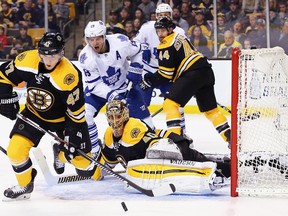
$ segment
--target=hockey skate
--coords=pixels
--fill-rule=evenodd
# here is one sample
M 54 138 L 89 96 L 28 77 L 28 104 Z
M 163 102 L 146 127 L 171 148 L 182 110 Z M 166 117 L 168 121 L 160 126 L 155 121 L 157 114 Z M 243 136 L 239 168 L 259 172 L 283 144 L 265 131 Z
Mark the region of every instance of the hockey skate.
M 60 161 L 58 156 L 60 151 L 59 145 L 58 143 L 54 143 L 53 146 L 53 150 L 54 160 L 53 165 L 54 169 L 57 174 L 62 174 L 64 171 L 65 167 L 65 163 L 64 163 Z
M 26 186 L 25 187 L 17 185 L 18 186 L 14 186 L 5 190 L 4 193 L 5 199 L 4 197 L 3 201 L 13 201 L 29 199 L 34 188 L 34 180 L 37 174 L 37 170 L 33 168 L 32 171 L 32 178 L 30 183 Z
M 210 181 L 209 186 L 212 192 L 213 191 L 214 191 L 218 189 L 222 189 L 221 188 L 230 186 L 231 182 L 231 177 L 227 178 L 223 176 L 216 176 L 216 173 L 211 179 L 211 183 Z
M 98 139 L 99 144 L 91 150 L 92 156 L 95 160 L 97 160 L 101 153 L 102 143 L 101 139 Z

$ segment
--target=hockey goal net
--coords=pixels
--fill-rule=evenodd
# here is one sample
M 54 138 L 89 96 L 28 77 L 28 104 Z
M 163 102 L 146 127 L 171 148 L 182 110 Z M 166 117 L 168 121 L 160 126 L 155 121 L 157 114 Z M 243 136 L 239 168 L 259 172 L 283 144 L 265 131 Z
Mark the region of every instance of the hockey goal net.
M 241 195 L 258 196 L 288 196 L 288 58 L 283 49 L 279 47 L 271 48 L 244 50 L 234 49 L 232 56 L 232 108 L 231 125 L 232 131 L 231 162 L 232 167 L 231 184 L 231 196 Z

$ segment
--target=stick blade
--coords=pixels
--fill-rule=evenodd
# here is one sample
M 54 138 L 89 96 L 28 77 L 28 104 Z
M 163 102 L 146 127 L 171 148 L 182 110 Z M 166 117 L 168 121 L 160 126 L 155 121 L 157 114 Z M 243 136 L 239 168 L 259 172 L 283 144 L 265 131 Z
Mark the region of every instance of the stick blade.
M 176 188 L 174 184 L 167 184 L 165 185 L 164 185 L 155 189 L 152 190 L 153 196 L 155 197 L 167 195 L 174 193 L 176 190 Z

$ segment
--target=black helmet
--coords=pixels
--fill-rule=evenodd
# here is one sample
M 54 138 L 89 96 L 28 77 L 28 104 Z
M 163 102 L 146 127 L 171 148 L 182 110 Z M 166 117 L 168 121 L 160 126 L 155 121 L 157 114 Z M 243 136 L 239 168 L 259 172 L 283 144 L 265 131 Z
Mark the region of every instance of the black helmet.
M 65 44 L 64 37 L 59 33 L 49 33 L 45 32 L 38 44 L 38 50 L 39 54 L 48 55 L 53 55 L 59 53 L 63 50 Z
M 160 28 L 166 28 L 167 30 L 172 27 L 173 28 L 175 28 L 175 24 L 173 23 L 172 19 L 166 16 L 162 17 L 161 17 L 158 19 L 157 20 L 154 25 L 154 27 L 155 29 Z

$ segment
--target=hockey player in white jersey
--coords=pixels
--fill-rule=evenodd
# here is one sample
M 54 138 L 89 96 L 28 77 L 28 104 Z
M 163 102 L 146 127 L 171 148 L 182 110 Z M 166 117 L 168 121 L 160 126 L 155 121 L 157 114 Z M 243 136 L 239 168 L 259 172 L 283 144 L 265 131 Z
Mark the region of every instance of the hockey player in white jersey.
M 155 21 L 148 21 L 142 25 L 139 31 L 134 40 L 138 42 L 147 44 L 149 48 L 143 51 L 143 61 L 144 69 L 143 73 L 155 73 L 158 69 L 158 60 L 157 47 L 160 42 L 154 27 Z M 172 17 L 172 9 L 169 4 L 162 3 L 157 6 L 156 11 L 156 19 L 163 16 Z M 143 93 L 144 100 L 147 106 L 149 106 L 151 102 L 152 93 L 154 88 L 151 88 Z M 162 95 L 165 96 L 169 90 L 171 83 L 169 83 L 159 86 L 159 90 L 160 90 Z M 185 132 L 185 128 L 184 109 L 180 107 L 180 111 L 182 116 L 181 125 L 184 134 Z M 176 25 L 174 31 L 186 37 L 185 31 L 181 28 Z
M 85 39 L 87 44 L 81 52 L 78 59 L 84 73 L 86 86 L 85 92 L 86 110 L 86 118 L 88 125 L 90 137 L 92 144 L 92 153 L 96 154 L 100 150 L 97 127 L 94 121 L 94 117 L 96 117 L 100 110 L 107 102 L 116 98 L 122 100 L 127 89 L 127 79 L 133 83 L 133 86 L 127 95 L 126 99 L 131 116 L 144 120 L 148 125 L 153 126 L 149 111 L 145 105 L 142 95 L 142 91 L 137 84 L 141 79 L 143 69 L 141 44 L 129 40 L 125 35 L 121 34 L 106 35 L 106 27 L 102 21 L 93 21 L 88 23 L 85 29 Z M 128 58 L 131 62 L 129 65 Z

